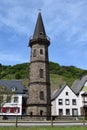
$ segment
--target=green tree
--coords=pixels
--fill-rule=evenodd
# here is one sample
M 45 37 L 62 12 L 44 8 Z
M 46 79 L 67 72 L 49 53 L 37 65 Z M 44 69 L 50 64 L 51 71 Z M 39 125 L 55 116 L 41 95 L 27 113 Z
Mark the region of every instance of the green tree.
M 21 79 L 22 77 L 21 73 L 19 72 L 18 71 L 15 75 L 16 80 L 17 79 Z
M 10 102 L 11 98 L 11 97 L 13 94 L 14 93 L 10 90 L 9 90 L 5 87 L 0 85 L 0 109 L 6 102 Z

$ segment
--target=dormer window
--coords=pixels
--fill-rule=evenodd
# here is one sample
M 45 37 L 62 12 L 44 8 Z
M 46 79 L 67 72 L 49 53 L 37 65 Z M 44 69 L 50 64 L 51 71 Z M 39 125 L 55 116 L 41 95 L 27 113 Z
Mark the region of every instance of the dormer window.
M 13 92 L 17 91 L 17 88 L 15 87 L 13 87 L 11 88 L 12 92 Z

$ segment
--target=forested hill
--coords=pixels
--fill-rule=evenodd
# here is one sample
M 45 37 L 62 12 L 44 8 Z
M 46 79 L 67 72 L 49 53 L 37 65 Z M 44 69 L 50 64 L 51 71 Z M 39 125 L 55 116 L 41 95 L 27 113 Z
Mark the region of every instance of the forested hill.
M 80 77 L 84 75 L 87 75 L 87 70 L 83 70 L 79 68 L 77 68 L 73 66 L 60 66 L 60 65 L 56 63 L 50 62 L 49 66 L 50 72 L 51 83 L 54 88 L 56 87 L 54 86 L 58 86 L 63 84 L 66 83 L 70 85 L 74 82 L 74 80 L 79 78 Z M 22 63 L 24 64 L 19 64 L 12 66 L 7 66 L 0 64 L 0 79 L 28 79 L 29 75 L 29 63 Z

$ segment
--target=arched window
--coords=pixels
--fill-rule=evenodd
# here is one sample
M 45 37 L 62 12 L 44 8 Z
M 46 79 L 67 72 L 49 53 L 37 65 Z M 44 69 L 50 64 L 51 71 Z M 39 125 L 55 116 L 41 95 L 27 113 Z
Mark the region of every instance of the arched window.
M 44 91 L 40 91 L 40 99 L 43 100 L 44 98 Z
M 33 57 L 36 57 L 36 49 L 34 49 L 33 52 Z
M 43 114 L 43 110 L 40 110 L 40 116 L 44 115 Z
M 43 78 L 44 76 L 43 69 L 40 69 L 40 78 Z
M 40 54 L 43 54 L 43 49 L 40 49 Z
M 30 116 L 32 117 L 33 116 L 33 112 L 30 112 Z

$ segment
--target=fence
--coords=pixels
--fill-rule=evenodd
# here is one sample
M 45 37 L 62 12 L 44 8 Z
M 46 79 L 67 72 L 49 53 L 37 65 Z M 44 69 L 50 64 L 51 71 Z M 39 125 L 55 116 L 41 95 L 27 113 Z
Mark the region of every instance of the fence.
M 49 125 L 53 127 L 56 123 L 58 125 L 59 122 L 60 124 L 63 123 L 81 123 L 81 125 L 83 125 L 87 124 L 87 119 L 86 121 L 87 117 L 85 116 L 86 117 L 82 116 L 54 116 L 56 115 L 52 116 L 49 116 L 49 117 L 42 115 L 43 116 L 37 115 L 31 115 L 33 116 L 27 115 L 18 116 L 16 115 L 17 116 L 11 115 L 12 116 L 7 115 L 1 116 L 0 117 L 0 123 L 14 123 L 17 128 L 18 124 L 22 124 L 25 123 L 31 125 L 33 125 L 33 122 L 35 124 L 36 122 L 36 125 L 40 125 L 41 127 L 41 123 L 43 125 L 44 124 L 45 125 Z

